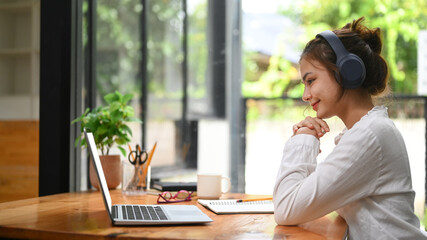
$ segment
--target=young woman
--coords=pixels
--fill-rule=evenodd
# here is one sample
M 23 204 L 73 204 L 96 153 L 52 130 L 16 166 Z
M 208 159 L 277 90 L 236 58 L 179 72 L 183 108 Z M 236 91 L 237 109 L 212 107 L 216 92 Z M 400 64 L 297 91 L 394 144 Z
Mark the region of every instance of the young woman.
M 336 210 L 348 223 L 348 239 L 427 239 L 427 234 L 420 230 L 420 223 L 414 212 L 414 193 L 411 182 L 411 176 L 407 152 L 402 136 L 388 116 L 387 108 L 383 106 L 374 106 L 372 97 L 381 94 L 387 89 L 388 69 L 386 62 L 380 55 L 382 46 L 379 28 L 370 29 L 363 25 L 363 17 L 338 30 L 322 32 L 307 44 L 300 59 L 300 72 L 304 86 L 303 100 L 310 104 L 316 113 L 316 118 L 308 117 L 292 127 L 294 134 L 285 145 L 273 195 L 275 210 L 274 215 L 277 223 L 283 225 L 292 225 L 310 221 Z M 320 139 L 330 129 L 324 119 L 337 115 L 345 124 L 346 128 L 335 140 L 336 146 L 323 162 L 317 164 L 316 159 L 319 152 Z

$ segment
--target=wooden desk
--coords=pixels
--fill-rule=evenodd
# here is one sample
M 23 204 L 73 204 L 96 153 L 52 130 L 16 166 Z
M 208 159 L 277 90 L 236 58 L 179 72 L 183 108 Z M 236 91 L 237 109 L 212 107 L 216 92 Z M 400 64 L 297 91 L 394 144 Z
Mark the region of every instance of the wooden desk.
M 141 227 L 116 227 L 112 225 L 105 209 L 101 194 L 97 192 L 84 192 L 82 193 L 68 193 L 3 203 L 0 203 L 0 238 L 43 239 L 134 239 L 138 238 L 151 239 L 314 239 L 342 239 L 346 230 L 346 222 L 340 217 L 330 215 L 299 226 L 278 226 L 275 222 L 272 214 L 251 214 L 217 215 L 206 209 L 194 200 L 185 204 L 195 204 L 215 222 L 202 225 L 145 226 Z M 113 203 L 119 203 L 156 204 L 157 197 L 152 195 L 132 196 L 123 196 L 120 190 L 115 190 L 110 192 Z M 256 197 L 242 194 L 229 194 L 223 197 L 235 199 Z

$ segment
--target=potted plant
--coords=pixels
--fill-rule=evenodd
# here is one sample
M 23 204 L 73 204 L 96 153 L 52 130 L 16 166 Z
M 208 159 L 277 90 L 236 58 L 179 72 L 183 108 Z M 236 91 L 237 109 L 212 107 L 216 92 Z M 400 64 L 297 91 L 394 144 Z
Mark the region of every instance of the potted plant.
M 81 123 L 81 136 L 75 140 L 75 145 L 78 146 L 88 147 L 83 132 L 84 128 L 90 129 L 93 134 L 97 148 L 101 153 L 100 157 L 102 166 L 107 180 L 107 184 L 110 189 L 116 188 L 121 183 L 121 164 L 120 155 L 109 155 L 110 150 L 113 146 L 117 146 L 121 153 L 126 157 L 126 151 L 124 147 L 127 143 L 131 141 L 132 131 L 126 123 L 133 122 L 141 122 L 138 118 L 134 117 L 134 108 L 128 105 L 128 103 L 132 98 L 133 94 L 127 94 L 123 95 L 117 91 L 103 96 L 108 106 L 100 106 L 91 110 L 88 107 L 82 115 L 71 122 L 73 124 L 79 122 Z M 91 183 L 95 188 L 99 189 L 98 182 L 92 165 L 92 161 L 90 161 L 90 179 Z

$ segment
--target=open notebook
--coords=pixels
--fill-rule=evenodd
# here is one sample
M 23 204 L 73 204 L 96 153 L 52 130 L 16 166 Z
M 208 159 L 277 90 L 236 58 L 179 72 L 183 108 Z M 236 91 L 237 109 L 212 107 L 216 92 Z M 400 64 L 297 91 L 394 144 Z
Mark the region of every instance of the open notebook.
M 220 214 L 226 214 L 249 213 L 274 213 L 274 209 L 273 202 L 270 200 L 257 201 L 245 202 L 237 202 L 237 199 L 232 200 L 203 200 L 199 199 L 198 202 L 215 213 Z
M 106 181 L 100 160 L 93 135 L 90 131 L 84 129 L 87 144 L 91 154 L 100 185 L 106 209 L 109 215 L 113 225 L 150 225 L 183 224 L 196 224 L 212 222 L 210 218 L 194 205 L 136 205 L 130 204 L 112 205 L 112 201 Z

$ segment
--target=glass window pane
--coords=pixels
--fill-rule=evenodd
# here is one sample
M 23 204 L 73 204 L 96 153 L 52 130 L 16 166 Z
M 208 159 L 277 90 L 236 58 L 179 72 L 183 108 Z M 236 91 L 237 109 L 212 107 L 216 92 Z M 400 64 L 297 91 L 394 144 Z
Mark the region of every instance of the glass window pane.
M 148 52 L 148 61 L 149 99 L 150 105 L 148 114 L 150 118 L 154 118 L 158 117 L 165 118 L 179 119 L 182 114 L 182 104 L 181 100 L 183 95 L 182 64 L 184 53 L 182 47 L 183 21 L 182 5 L 181 0 L 173 1 L 148 1 L 147 12 L 147 32 L 148 40 L 147 44 Z
M 140 22 L 142 9 L 141 1 L 137 0 L 116 1 L 114 0 L 97 0 L 96 43 L 96 78 L 97 106 L 106 104 L 102 96 L 115 91 L 118 91 L 123 94 L 130 93 L 134 95 L 131 104 L 135 111 L 135 115 L 139 118 L 141 109 L 139 100 L 141 96 L 141 26 Z M 133 123 L 129 123 L 133 133 L 132 147 L 136 144 L 141 144 L 141 138 L 142 131 L 141 124 Z M 119 154 L 118 149 L 112 149 L 115 153 Z
M 208 84 L 207 77 L 208 51 L 207 36 L 207 0 L 193 0 L 191 1 L 187 1 L 188 25 L 188 33 L 187 37 L 188 41 L 188 87 L 187 87 L 189 102 L 189 110 L 188 115 L 190 119 L 199 118 L 202 116 L 206 116 L 210 113 L 211 109 L 209 106 L 208 97 L 210 88 Z
M 170 1 L 147 1 L 147 49 L 148 53 L 147 66 L 148 77 L 147 130 L 147 147 L 152 146 L 156 140 L 158 142 L 155 159 L 153 159 L 152 166 L 163 166 L 172 165 L 178 160 L 176 152 L 177 136 L 176 128 L 180 126 L 178 121 L 182 118 L 183 102 L 183 76 L 182 74 L 184 54 L 182 41 L 183 37 L 183 24 L 184 14 L 182 10 L 182 0 L 172 0 Z

